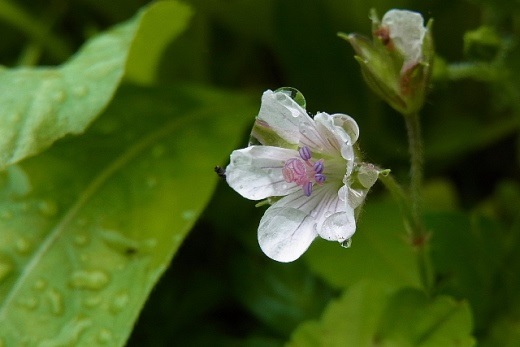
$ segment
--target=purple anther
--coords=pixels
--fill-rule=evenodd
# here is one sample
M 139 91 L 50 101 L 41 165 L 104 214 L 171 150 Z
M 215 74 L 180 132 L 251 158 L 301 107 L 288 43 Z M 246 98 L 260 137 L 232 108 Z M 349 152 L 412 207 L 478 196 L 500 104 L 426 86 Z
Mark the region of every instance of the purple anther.
M 313 186 L 313 183 L 311 182 L 307 182 L 302 186 L 304 193 L 307 197 L 311 195 Z
M 303 148 L 302 146 L 299 150 L 300 157 L 305 161 L 308 161 L 311 157 L 311 152 L 309 148 L 310 147 L 305 146 Z
M 326 179 L 326 176 L 323 174 L 315 174 L 314 178 L 317 184 L 318 183 L 324 183 Z
M 314 163 L 314 172 L 317 174 L 321 174 L 323 172 L 324 168 L 323 159 L 321 159 Z

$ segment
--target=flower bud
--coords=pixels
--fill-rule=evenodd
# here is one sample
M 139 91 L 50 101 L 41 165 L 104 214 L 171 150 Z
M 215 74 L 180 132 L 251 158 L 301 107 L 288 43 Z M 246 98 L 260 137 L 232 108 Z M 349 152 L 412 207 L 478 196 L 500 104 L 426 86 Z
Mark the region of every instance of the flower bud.
M 358 34 L 340 35 L 351 43 L 356 53 L 355 59 L 359 62 L 365 80 L 371 89 L 399 112 L 405 115 L 418 111 L 423 105 L 432 69 L 434 54 L 433 43 L 431 35 L 432 20 L 425 28 L 422 16 L 418 13 L 405 10 L 392 10 L 387 12 L 380 22 L 374 10 L 371 14 L 373 36 L 372 40 Z

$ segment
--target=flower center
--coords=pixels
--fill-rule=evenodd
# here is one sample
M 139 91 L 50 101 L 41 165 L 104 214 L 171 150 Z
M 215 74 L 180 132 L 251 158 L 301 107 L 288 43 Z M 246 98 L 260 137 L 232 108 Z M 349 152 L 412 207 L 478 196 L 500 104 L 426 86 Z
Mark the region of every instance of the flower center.
M 316 161 L 311 161 L 312 154 L 308 146 L 304 146 L 299 149 L 300 158 L 291 158 L 286 161 L 282 170 L 283 176 L 286 182 L 291 183 L 293 182 L 302 187 L 305 195 L 310 197 L 314 184 L 321 184 L 325 182 L 326 177 L 323 173 L 324 169 L 324 162 L 322 158 Z

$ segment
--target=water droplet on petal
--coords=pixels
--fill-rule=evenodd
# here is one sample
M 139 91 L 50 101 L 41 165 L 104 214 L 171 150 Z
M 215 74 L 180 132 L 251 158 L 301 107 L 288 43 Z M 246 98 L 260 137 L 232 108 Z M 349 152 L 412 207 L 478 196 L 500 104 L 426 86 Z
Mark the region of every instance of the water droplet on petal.
M 109 275 L 105 272 L 98 270 L 92 270 L 88 271 L 84 270 L 74 271 L 69 281 L 69 285 L 73 288 L 80 289 L 99 290 L 106 286 L 109 283 L 110 279 Z
M 302 93 L 298 90 L 294 88 L 290 87 L 283 87 L 275 90 L 275 92 L 282 92 L 287 95 L 291 98 L 300 106 L 305 109 L 306 107 L 306 101 Z
M 116 314 L 122 311 L 127 305 L 129 301 L 129 295 L 126 291 L 122 291 L 116 294 L 111 302 L 110 308 L 109 308 L 111 313 Z
M 340 243 L 341 247 L 346 248 L 350 248 L 352 243 L 352 239 L 350 238 Z

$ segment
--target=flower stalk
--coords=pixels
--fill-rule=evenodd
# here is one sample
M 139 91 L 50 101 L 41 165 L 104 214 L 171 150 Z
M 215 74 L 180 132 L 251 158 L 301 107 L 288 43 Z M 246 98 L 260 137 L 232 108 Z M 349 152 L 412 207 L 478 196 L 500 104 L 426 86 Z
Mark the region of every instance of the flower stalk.
M 422 219 L 423 153 L 419 112 L 423 105 L 425 96 L 428 90 L 434 55 L 434 50 L 431 32 L 432 20 L 425 27 L 422 16 L 415 12 L 396 9 L 388 11 L 380 21 L 374 10 L 371 14 L 372 26 L 372 40 L 357 34 L 339 35 L 350 42 L 356 53 L 355 57 L 360 65 L 363 76 L 369 87 L 387 103 L 404 117 L 407 129 L 410 158 L 410 178 L 409 191 L 405 192 L 391 176 L 380 178 L 400 206 L 412 247 L 417 251 L 420 276 L 426 291 L 430 290 L 433 283 L 433 273 L 428 244 L 429 234 L 423 226 Z

